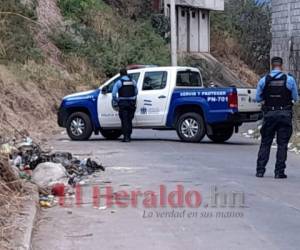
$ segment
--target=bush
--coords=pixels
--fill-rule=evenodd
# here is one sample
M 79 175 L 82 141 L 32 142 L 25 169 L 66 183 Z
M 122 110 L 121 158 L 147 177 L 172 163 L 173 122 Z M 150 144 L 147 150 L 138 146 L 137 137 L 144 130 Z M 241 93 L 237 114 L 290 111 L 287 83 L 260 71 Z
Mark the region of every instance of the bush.
M 212 34 L 221 33 L 223 37 L 233 37 L 239 43 L 240 51 L 240 58 L 244 61 L 253 69 L 258 73 L 262 73 L 267 70 L 269 70 L 269 66 L 271 43 L 272 36 L 271 33 L 271 12 L 269 3 L 261 1 L 261 4 L 252 0 L 230 0 L 225 4 L 225 13 L 216 13 L 212 15 Z
M 38 25 L 34 22 L 36 19 L 36 13 L 31 9 L 27 8 L 21 4 L 17 1 L 7 0 L 2 0 L 0 7 L 0 12 L 8 12 L 11 14 L 0 14 L 0 58 L 2 62 L 13 61 L 19 62 L 23 63 L 29 60 L 42 61 L 43 59 L 41 52 L 38 48 L 33 38 L 33 35 L 37 26 Z
M 69 31 L 57 34 L 53 38 L 54 42 L 58 48 L 60 48 L 66 56 L 86 58 L 85 59 L 93 70 L 95 75 L 101 77 L 103 73 L 107 76 L 111 76 L 118 72 L 119 68 L 131 64 L 152 64 L 165 65 L 169 64 L 169 50 L 164 38 L 157 34 L 152 26 L 150 18 L 136 22 L 128 18 L 122 17 L 115 13 L 107 6 L 101 6 L 107 9 L 105 11 L 101 10 L 90 10 L 83 15 L 77 15 L 77 21 L 66 29 Z
M 75 18 L 73 19 L 79 18 L 87 13 L 89 10 L 94 9 L 102 9 L 106 7 L 106 6 L 102 0 L 59 0 L 58 3 L 63 15 L 69 18 Z
M 152 15 L 151 20 L 152 27 L 154 28 L 155 32 L 165 39 L 168 44 L 170 41 L 170 37 L 168 36 L 169 37 L 165 36 L 170 32 L 170 22 L 169 18 L 168 18 L 163 14 L 154 14 L 156 15 Z

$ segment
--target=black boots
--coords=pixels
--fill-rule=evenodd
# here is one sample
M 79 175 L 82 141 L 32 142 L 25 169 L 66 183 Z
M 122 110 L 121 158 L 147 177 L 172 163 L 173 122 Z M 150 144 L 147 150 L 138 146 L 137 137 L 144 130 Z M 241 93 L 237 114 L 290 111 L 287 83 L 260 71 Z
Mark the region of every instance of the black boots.
M 264 177 L 264 173 L 262 173 L 258 172 L 257 174 L 256 172 L 256 177 L 259 178 L 263 178 Z
M 279 173 L 281 174 L 275 174 L 275 179 L 286 179 L 287 177 L 288 176 L 284 173 Z
M 124 136 L 124 140 L 123 138 L 122 142 L 127 143 L 131 142 L 131 138 L 128 136 Z
M 275 179 L 286 179 L 287 177 L 288 176 L 284 173 L 277 173 L 279 174 L 275 174 Z M 264 177 L 264 173 L 257 172 L 256 175 L 257 178 L 263 178 Z

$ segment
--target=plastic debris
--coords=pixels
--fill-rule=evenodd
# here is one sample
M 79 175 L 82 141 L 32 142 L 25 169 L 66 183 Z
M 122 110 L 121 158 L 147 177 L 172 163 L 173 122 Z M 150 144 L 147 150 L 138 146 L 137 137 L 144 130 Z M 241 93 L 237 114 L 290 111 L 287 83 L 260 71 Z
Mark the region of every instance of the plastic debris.
M 8 143 L 0 144 L 0 153 L 8 159 L 9 157 L 9 163 L 11 174 L 21 179 L 33 182 L 38 185 L 40 194 L 43 194 L 40 198 L 40 203 L 41 207 L 48 208 L 52 207 L 55 202 L 54 196 L 64 196 L 70 198 L 72 197 L 70 192 L 74 192 L 68 185 L 75 187 L 77 184 L 82 185 L 86 185 L 89 181 L 88 176 L 96 176 L 94 172 L 101 171 L 105 171 L 105 168 L 100 164 L 90 158 L 82 159 L 78 159 L 68 152 L 51 152 L 52 148 L 47 151 L 43 151 L 42 148 L 29 137 L 17 143 L 15 139 Z
M 15 159 L 13 161 L 13 165 L 19 168 L 21 168 L 23 163 L 22 156 L 22 155 L 20 152 Z
M 10 155 L 17 151 L 17 148 L 7 143 L 6 144 L 2 144 L 0 147 L 0 154 L 3 154 Z
M 54 196 L 52 195 L 40 195 L 39 200 L 40 206 L 44 208 L 50 208 L 54 206 L 55 205 Z
M 37 184 L 38 186 L 43 187 L 50 187 L 57 183 L 60 183 L 64 181 L 62 180 L 67 178 L 67 174 L 65 168 L 60 164 L 53 163 L 49 162 L 45 162 L 47 163 L 43 163 L 39 164 L 33 172 L 32 177 L 33 182 Z
M 65 194 L 65 185 L 63 184 L 56 184 L 52 186 L 52 194 L 56 196 L 63 197 Z

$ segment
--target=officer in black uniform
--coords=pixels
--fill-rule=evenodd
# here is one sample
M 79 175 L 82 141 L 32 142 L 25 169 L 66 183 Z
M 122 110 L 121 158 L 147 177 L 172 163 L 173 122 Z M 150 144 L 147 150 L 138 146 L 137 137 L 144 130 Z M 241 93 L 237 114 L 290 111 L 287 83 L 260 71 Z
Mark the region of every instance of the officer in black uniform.
M 272 64 L 272 71 L 266 76 L 260 80 L 257 89 L 257 96 L 256 98 L 258 102 L 262 102 L 263 106 L 264 118 L 261 130 L 261 135 L 262 139 L 257 162 L 257 172 L 256 177 L 261 178 L 265 176 L 266 166 L 269 160 L 270 152 L 273 141 L 276 135 L 278 148 L 276 157 L 277 159 L 275 169 L 275 179 L 283 179 L 288 177 L 285 173 L 288 147 L 288 144 L 293 132 L 292 121 L 293 111 L 292 113 L 293 101 L 297 102 L 299 98 L 298 95 L 298 90 L 296 82 L 293 76 L 283 73 L 283 59 L 279 57 L 274 57 L 271 62 Z
M 136 101 L 138 93 L 137 85 L 135 81 L 129 77 L 126 69 L 120 69 L 120 80 L 115 83 L 112 94 L 113 96 L 113 103 L 116 103 L 119 109 L 119 116 L 121 120 L 122 126 L 123 136 L 124 134 L 123 142 L 131 142 L 132 126 L 132 122 L 136 109 Z

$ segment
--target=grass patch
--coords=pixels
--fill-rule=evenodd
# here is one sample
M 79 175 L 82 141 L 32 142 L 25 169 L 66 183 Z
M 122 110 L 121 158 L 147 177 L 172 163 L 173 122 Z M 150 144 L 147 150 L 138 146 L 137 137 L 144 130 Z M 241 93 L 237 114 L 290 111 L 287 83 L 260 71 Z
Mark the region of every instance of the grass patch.
M 107 5 L 101 0 L 59 0 L 58 3 L 63 15 L 68 18 L 80 20 L 82 16 L 86 15 L 91 9 L 95 9 L 103 11 L 109 9 Z
M 37 47 L 32 34 L 35 32 L 37 24 L 35 23 L 36 19 L 36 14 L 34 10 L 35 8 L 31 6 L 30 8 L 23 5 L 18 1 L 12 0 L 2 0 L 0 7 L 0 12 L 3 12 L 0 15 L 0 62 L 5 63 L 10 61 L 24 63 L 29 60 L 34 60 L 38 62 L 43 61 L 43 57 L 41 51 Z M 2 14 L 5 12 L 7 14 Z
M 86 7 L 74 12 L 67 12 L 73 14 L 65 16 L 69 17 L 76 14 L 76 18 L 73 18 L 73 23 L 67 28 L 68 32 L 58 33 L 52 37 L 55 44 L 63 53 L 66 60 L 70 57 L 79 57 L 84 58 L 88 65 L 93 70 L 94 75 L 101 78 L 104 74 L 109 77 L 113 75 L 118 71 L 120 67 L 132 64 L 145 64 L 168 65 L 170 60 L 169 55 L 169 50 L 166 40 L 159 34 L 155 30 L 151 22 L 151 18 L 135 21 L 117 14 L 113 12 L 110 6 L 101 1 L 89 0 L 87 1 L 95 3 L 97 7 L 91 10 Z M 76 0 L 62 0 L 59 2 L 72 1 Z

